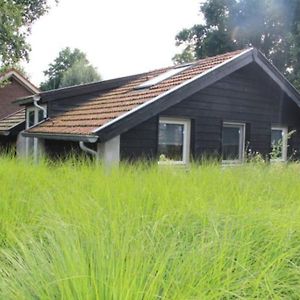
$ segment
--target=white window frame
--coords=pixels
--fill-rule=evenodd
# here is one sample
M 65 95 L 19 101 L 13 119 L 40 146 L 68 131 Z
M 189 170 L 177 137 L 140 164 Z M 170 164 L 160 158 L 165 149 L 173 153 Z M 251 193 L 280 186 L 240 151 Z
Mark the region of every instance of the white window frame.
M 242 163 L 244 162 L 245 154 L 245 141 L 246 125 L 245 123 L 233 122 L 223 122 L 222 130 L 222 132 L 224 127 L 237 128 L 239 128 L 240 132 L 239 139 L 239 158 L 234 160 L 224 160 L 223 157 L 223 152 L 222 155 L 222 164 L 237 164 Z M 223 148 L 223 136 L 222 138 L 222 150 Z
M 30 107 L 27 107 L 26 110 L 26 129 L 28 129 L 42 122 L 43 120 L 39 122 L 38 120 L 39 114 L 40 109 L 34 106 Z M 33 155 L 36 160 L 39 154 L 44 150 L 42 150 L 43 146 L 41 142 L 38 138 L 33 138 Z M 26 148 L 25 153 L 27 157 L 31 154 L 30 151 L 30 144 L 29 142 L 31 138 L 27 137 L 26 140 L 26 144 L 25 142 Z M 34 113 L 34 125 L 30 126 L 29 125 L 29 113 L 33 111 Z M 45 105 L 41 105 L 46 109 L 47 109 L 47 106 Z M 39 147 L 40 149 L 41 151 L 39 151 Z
M 271 133 L 273 129 L 274 130 L 281 130 L 283 134 L 282 137 L 282 154 L 281 158 L 273 159 L 271 159 L 271 162 L 283 162 L 287 161 L 287 157 L 288 139 L 287 137 L 288 133 L 288 128 L 284 126 L 272 126 L 271 129 Z
M 33 106 L 31 107 L 26 108 L 26 129 L 29 129 L 30 128 L 29 125 L 29 113 L 33 111 L 34 113 L 34 124 L 35 125 L 31 126 L 32 127 L 36 125 L 41 122 L 38 121 L 38 117 L 40 109 L 36 108 L 38 107 Z M 46 105 L 41 105 L 46 109 L 47 109 Z
M 158 161 L 159 164 L 179 164 L 184 165 L 189 163 L 190 159 L 190 148 L 191 128 L 191 122 L 189 119 L 185 119 L 173 117 L 160 117 L 159 120 L 159 124 L 163 123 L 183 125 L 183 147 L 182 160 L 180 161 Z M 159 137 L 158 139 L 158 144 L 159 142 Z

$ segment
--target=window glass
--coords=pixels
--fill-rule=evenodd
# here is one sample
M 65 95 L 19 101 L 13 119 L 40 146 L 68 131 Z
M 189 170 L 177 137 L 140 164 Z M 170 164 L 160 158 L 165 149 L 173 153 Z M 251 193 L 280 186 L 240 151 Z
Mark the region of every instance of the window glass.
M 222 145 L 223 147 L 222 151 L 223 155 L 223 160 L 232 160 L 239 159 L 239 140 L 240 130 L 239 128 L 229 127 L 224 127 L 223 129 L 223 133 L 222 138 L 223 136 L 223 141 Z
M 27 118 L 28 118 L 27 124 L 28 128 L 29 128 L 44 120 L 44 111 L 40 109 L 35 108 L 33 109 L 28 110 Z
M 38 112 L 38 122 L 41 122 L 44 118 L 44 114 L 43 110 L 39 109 Z
M 35 125 L 35 112 L 36 111 L 32 110 L 30 112 L 29 110 L 28 117 L 28 127 L 33 127 L 31 126 Z
M 223 125 L 222 134 L 222 157 L 223 161 L 233 161 L 240 160 L 240 162 L 243 158 L 244 144 L 244 126 L 243 124 L 239 124 L 229 123 L 230 124 L 225 124 Z
M 141 89 L 148 88 L 161 82 L 183 71 L 189 67 L 189 65 L 185 65 L 187 66 L 178 67 L 174 68 L 147 81 L 139 85 L 136 89 Z
M 184 124 L 173 124 L 165 122 L 160 122 L 159 127 L 159 139 L 158 152 L 160 160 L 164 160 L 183 161 L 183 151 L 184 129 Z
M 279 159 L 283 158 L 283 141 L 284 133 L 282 129 L 272 129 L 271 134 L 271 144 L 272 158 L 275 159 Z

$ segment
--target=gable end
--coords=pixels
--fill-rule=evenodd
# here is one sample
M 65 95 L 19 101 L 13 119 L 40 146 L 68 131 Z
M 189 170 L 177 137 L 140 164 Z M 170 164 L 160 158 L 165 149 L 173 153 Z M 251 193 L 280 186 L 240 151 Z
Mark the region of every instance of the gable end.
M 94 130 L 93 133 L 99 136 L 100 141 L 105 141 L 128 130 L 165 110 L 174 105 L 182 101 L 195 93 L 243 67 L 254 61 L 253 54 L 253 49 L 251 48 L 215 67 L 210 69 L 207 71 L 198 75 L 178 86 L 156 97 L 140 106 Z

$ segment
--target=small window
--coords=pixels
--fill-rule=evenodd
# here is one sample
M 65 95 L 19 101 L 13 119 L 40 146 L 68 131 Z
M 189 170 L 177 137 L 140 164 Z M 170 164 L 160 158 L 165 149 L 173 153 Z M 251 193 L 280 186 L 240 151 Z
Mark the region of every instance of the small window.
M 223 123 L 222 136 L 222 158 L 223 162 L 227 162 L 231 163 L 242 162 L 244 158 L 245 138 L 245 124 L 239 123 Z
M 159 122 L 158 152 L 159 158 L 159 163 L 182 163 L 184 164 L 189 162 L 190 142 L 190 120 L 185 120 L 169 118 L 161 118 Z
M 271 132 L 271 160 L 274 161 L 286 161 L 287 159 L 287 128 L 283 127 L 272 127 Z
M 34 106 L 30 107 L 28 107 L 26 111 L 26 129 L 30 128 L 44 120 L 44 111 Z M 26 156 L 33 157 L 37 158 L 42 152 L 42 141 L 36 138 L 31 137 L 27 137 L 26 140 L 26 146 L 25 150 Z M 46 106 L 42 106 L 45 107 L 46 109 Z
M 28 108 L 27 109 L 27 113 L 26 128 L 29 128 L 35 125 L 44 120 L 44 111 L 35 107 L 30 107 Z

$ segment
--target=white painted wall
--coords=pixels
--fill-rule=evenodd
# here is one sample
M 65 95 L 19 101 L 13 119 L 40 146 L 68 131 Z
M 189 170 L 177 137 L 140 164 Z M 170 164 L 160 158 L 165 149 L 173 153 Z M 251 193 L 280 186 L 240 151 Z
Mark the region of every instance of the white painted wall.
M 103 143 L 98 143 L 97 150 L 97 159 L 103 161 L 104 165 L 108 167 L 118 165 L 120 161 L 120 136 L 117 136 Z
M 25 138 L 22 134 L 22 132 L 20 132 L 17 137 L 16 146 L 16 150 L 18 158 L 19 157 L 26 157 L 27 153 L 27 149 L 26 136 Z
M 17 155 L 18 157 L 29 158 L 33 158 L 37 163 L 39 160 L 45 153 L 44 139 L 24 137 L 21 132 L 17 135 L 16 148 Z
M 34 145 L 34 158 L 37 163 L 44 155 L 45 153 L 45 140 L 40 138 L 35 138 Z

